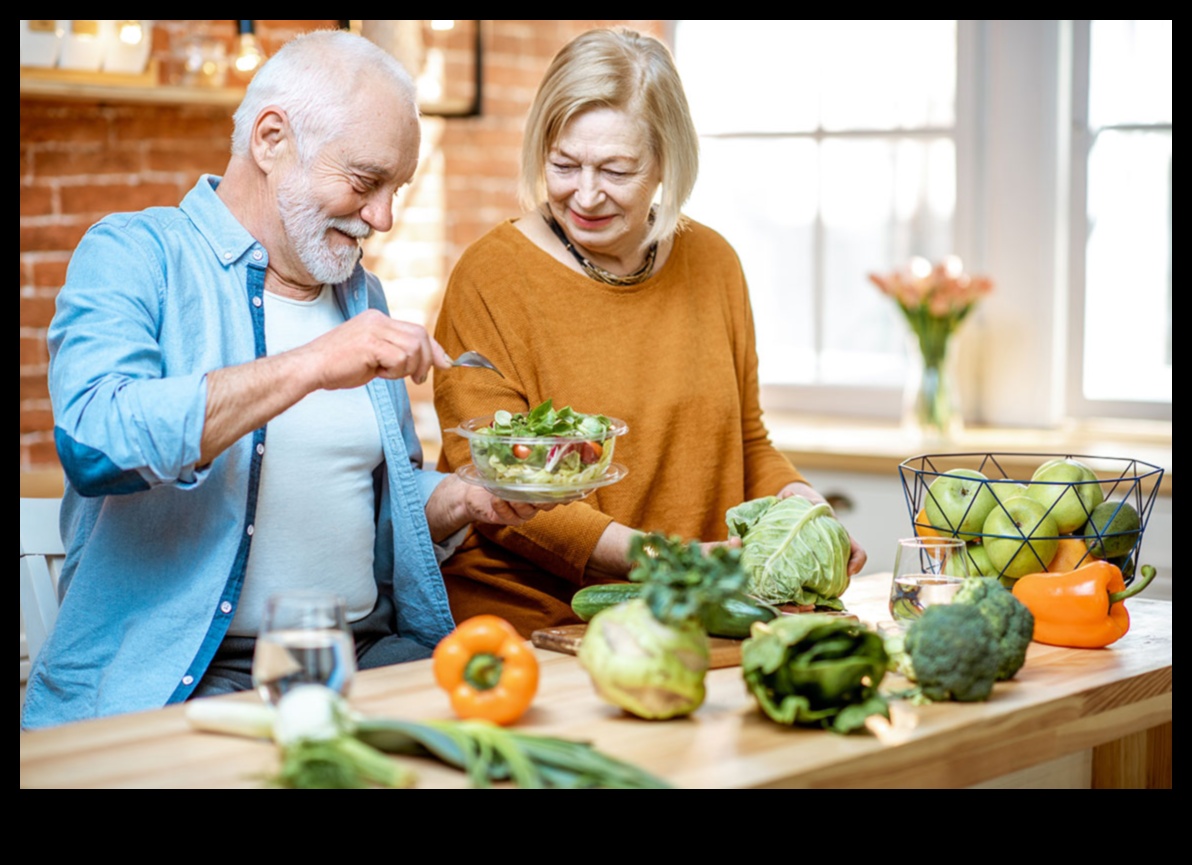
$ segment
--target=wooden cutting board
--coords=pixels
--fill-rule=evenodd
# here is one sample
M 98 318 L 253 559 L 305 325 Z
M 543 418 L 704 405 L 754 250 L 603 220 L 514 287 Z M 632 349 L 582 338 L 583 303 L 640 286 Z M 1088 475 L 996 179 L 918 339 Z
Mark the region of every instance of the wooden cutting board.
M 551 628 L 536 630 L 530 635 L 533 646 L 575 656 L 587 628 L 587 624 L 575 624 Z M 741 664 L 741 640 L 716 637 L 709 637 L 710 657 L 710 668 L 717 668 L 737 666 Z
M 536 630 L 531 635 L 531 643 L 537 647 L 572 655 L 576 654 L 587 628 L 587 624 L 576 624 Z M 710 668 L 715 669 L 741 665 L 741 647 L 743 640 L 719 637 L 709 637 Z M 856 619 L 855 615 L 845 612 L 831 614 Z M 800 615 L 797 613 L 788 613 L 788 615 Z

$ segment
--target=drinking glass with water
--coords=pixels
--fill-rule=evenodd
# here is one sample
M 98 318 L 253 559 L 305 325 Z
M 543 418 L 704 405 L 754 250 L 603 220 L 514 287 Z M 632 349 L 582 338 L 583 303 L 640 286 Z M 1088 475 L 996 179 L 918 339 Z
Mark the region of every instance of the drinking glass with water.
M 252 672 L 254 684 L 263 700 L 275 705 L 287 691 L 300 684 L 322 684 L 346 696 L 356 671 L 354 638 L 347 625 L 344 600 L 335 594 L 315 591 L 291 591 L 275 594 L 268 599 L 255 649 Z

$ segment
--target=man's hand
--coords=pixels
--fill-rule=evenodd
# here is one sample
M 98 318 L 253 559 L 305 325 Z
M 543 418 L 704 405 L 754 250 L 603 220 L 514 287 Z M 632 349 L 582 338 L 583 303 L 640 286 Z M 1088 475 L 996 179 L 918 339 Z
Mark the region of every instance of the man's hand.
M 450 475 L 436 487 L 426 505 L 426 514 L 432 538 L 436 542 L 443 540 L 466 525 L 477 522 L 508 526 L 518 526 L 525 523 L 541 510 L 551 510 L 555 505 L 540 505 L 502 500 L 479 487 L 466 483 L 454 475 Z
M 200 465 L 206 465 L 242 436 L 262 426 L 315 390 L 360 387 L 375 378 L 397 379 L 406 376 L 423 383 L 432 365 L 446 370 L 451 365 L 446 354 L 421 325 L 395 320 L 377 310 L 367 310 L 309 343 L 290 351 L 210 372 L 207 377 L 207 404 L 201 446 Z
M 827 500 L 811 487 L 804 483 L 795 482 L 787 485 L 776 496 L 781 500 L 796 494 L 818 504 L 822 503 L 827 504 Z M 847 566 L 847 573 L 851 576 L 857 575 L 867 562 L 867 554 L 850 533 L 850 556 Z
M 408 377 L 420 384 L 424 382 L 432 366 L 444 369 L 450 368 L 450 361 L 444 351 L 422 326 L 393 319 L 377 310 L 369 309 L 293 352 L 309 366 L 308 376 L 317 384 L 313 389 L 344 389 L 362 386 L 374 378 L 396 379 Z

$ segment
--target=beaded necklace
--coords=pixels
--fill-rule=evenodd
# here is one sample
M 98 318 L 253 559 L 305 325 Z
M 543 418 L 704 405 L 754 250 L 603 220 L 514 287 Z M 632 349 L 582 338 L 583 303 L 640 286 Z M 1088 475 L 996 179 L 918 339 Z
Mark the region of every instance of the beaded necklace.
M 619 286 L 632 286 L 642 282 L 651 276 L 656 257 L 658 244 L 654 242 L 648 249 L 642 266 L 632 273 L 623 276 L 612 273 L 591 262 L 579 252 L 568 238 L 562 228 L 550 213 L 543 213 L 543 218 L 567 250 L 572 254 L 583 270 L 589 277 L 605 284 Z

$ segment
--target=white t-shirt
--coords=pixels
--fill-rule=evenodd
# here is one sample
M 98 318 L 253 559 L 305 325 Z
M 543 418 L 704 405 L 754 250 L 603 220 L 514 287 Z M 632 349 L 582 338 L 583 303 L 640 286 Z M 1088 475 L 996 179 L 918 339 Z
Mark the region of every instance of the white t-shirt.
M 364 386 L 356 389 L 315 391 L 268 423 L 254 530 L 242 593 L 229 633 L 241 636 L 256 636 L 268 596 L 283 589 L 317 589 L 334 591 L 346 599 L 349 622 L 363 618 L 374 608 L 378 592 L 373 570 L 375 531 L 375 501 L 372 472 L 383 462 L 382 441 L 371 402 Z M 306 344 L 344 322 L 331 288 L 325 285 L 317 300 L 299 301 L 264 292 L 266 352 L 271 356 Z

